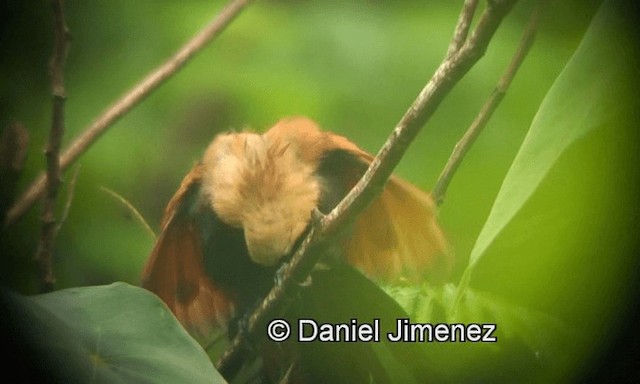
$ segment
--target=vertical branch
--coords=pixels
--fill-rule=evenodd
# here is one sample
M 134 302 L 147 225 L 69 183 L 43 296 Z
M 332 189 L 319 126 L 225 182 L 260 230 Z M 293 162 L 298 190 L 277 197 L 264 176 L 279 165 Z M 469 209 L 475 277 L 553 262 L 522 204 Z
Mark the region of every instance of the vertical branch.
M 46 191 L 43 212 L 41 219 L 42 223 L 40 241 L 36 258 L 42 292 L 52 291 L 55 281 L 52 264 L 54 246 L 56 233 L 56 224 L 55 213 L 56 199 L 61 181 L 61 173 L 59 156 L 60 148 L 64 132 L 64 106 L 66 98 L 64 84 L 64 67 L 70 42 L 70 35 L 64 19 L 63 0 L 52 0 L 52 6 L 54 21 L 54 44 L 50 67 L 53 102 L 52 122 L 50 130 L 49 139 L 45 154 L 47 167 L 46 172 Z
M 542 2 L 534 11 L 520 41 L 519 45 L 510 63 L 502 75 L 493 91 L 464 135 L 457 143 L 448 161 L 438 179 L 432 191 L 432 195 L 435 201 L 438 205 L 442 204 L 448 187 L 455 173 L 473 144 L 505 96 L 506 92 L 519 68 L 530 49 L 533 44 L 543 6 Z

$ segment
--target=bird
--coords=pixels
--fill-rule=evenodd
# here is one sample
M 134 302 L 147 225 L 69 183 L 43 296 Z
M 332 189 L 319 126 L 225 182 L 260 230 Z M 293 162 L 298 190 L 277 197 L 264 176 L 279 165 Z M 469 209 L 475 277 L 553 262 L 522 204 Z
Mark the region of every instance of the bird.
M 278 270 L 291 255 L 311 225 L 313 210 L 329 213 L 355 185 L 374 158 L 344 136 L 322 130 L 317 123 L 307 117 L 295 116 L 282 119 L 262 134 L 248 130 L 218 134 L 205 151 L 201 159 L 187 174 L 166 207 L 159 235 L 142 272 L 142 286 L 161 298 L 188 332 L 205 347 L 222 335 L 228 335 L 236 320 L 257 304 L 272 287 Z M 444 234 L 437 221 L 436 207 L 430 195 L 407 181 L 392 174 L 380 193 L 335 242 L 331 256 L 322 259 L 317 268 L 319 277 L 312 275 L 307 300 L 291 311 L 296 316 L 305 316 L 305 310 L 321 318 L 346 291 L 366 291 L 369 284 L 438 279 L 451 269 L 452 257 Z M 358 297 L 352 297 L 342 312 L 349 317 L 349 309 L 359 306 Z M 403 312 L 391 303 L 393 316 L 401 316 Z M 365 309 L 373 317 L 376 310 Z

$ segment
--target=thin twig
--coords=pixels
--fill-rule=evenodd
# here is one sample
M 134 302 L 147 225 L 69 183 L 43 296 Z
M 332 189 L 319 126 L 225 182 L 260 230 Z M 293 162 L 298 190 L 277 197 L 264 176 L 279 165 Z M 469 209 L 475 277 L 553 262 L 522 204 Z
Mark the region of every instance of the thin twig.
M 63 0 L 51 0 L 54 18 L 54 47 L 50 65 L 53 100 L 53 108 L 52 121 L 48 143 L 45 153 L 47 166 L 46 175 L 46 195 L 44 201 L 43 213 L 41 219 L 42 223 L 40 241 L 36 259 L 38 264 L 41 292 L 47 292 L 53 290 L 55 279 L 53 272 L 53 249 L 55 241 L 56 229 L 55 208 L 58 191 L 61 180 L 61 172 L 59 158 L 59 153 L 64 131 L 64 106 L 66 98 L 64 84 L 64 67 L 70 43 L 70 35 L 64 19 Z
M 207 26 L 189 41 L 169 59 L 152 72 L 107 109 L 77 137 L 73 141 L 60 157 L 60 166 L 62 171 L 74 163 L 100 136 L 118 120 L 184 66 L 191 58 L 219 35 L 251 0 L 232 0 L 227 5 Z M 28 210 L 36 200 L 42 196 L 45 188 L 45 176 L 41 173 L 27 189 L 8 212 L 4 225 L 7 226 L 12 224 Z
M 527 27 L 521 39 L 518 47 L 510 63 L 502 75 L 493 91 L 464 135 L 456 145 L 448 161 L 438 179 L 432 191 L 432 195 L 437 205 L 442 204 L 445 195 L 452 178 L 473 144 L 503 99 L 507 90 L 524 59 L 527 55 L 534 41 L 542 9 L 542 6 L 538 6 L 534 11 Z
M 479 115 L 469 129 L 469 130 L 457 145 L 452 155 L 436 185 L 439 200 L 442 201 L 448 185 L 453 174 L 461 162 L 464 156 L 468 151 L 473 142 L 488 119 L 501 100 L 516 72 L 532 46 L 541 16 L 547 3 L 547 0 L 540 0 L 537 6 L 532 13 L 530 20 L 512 60 L 499 81 L 495 91 L 482 109 Z M 470 282 L 471 276 L 472 268 L 466 268 L 458 285 L 454 299 L 449 311 L 449 316 L 453 319 L 457 316 L 457 312 L 460 304 Z M 491 101 L 496 93 L 498 94 L 495 101 Z
M 338 205 L 326 216 L 315 219 L 310 231 L 296 251 L 283 273 L 281 284 L 274 286 L 260 305 L 249 317 L 246 334 L 241 333 L 234 338 L 225 353 L 216 364 L 221 373 L 226 377 L 231 377 L 240 366 L 246 336 L 254 335 L 259 325 L 265 323 L 284 303 L 286 297 L 291 297 L 301 282 L 305 281 L 322 254 L 317 247 L 322 247 L 324 241 L 330 241 L 329 237 L 337 232 L 356 217 L 382 189 L 385 182 L 416 135 L 451 89 L 483 55 L 493 35 L 503 18 L 510 10 L 517 0 L 495 1 L 489 1 L 472 35 L 473 39 L 467 40 L 455 54 L 445 58 L 432 77 L 397 125 L 363 176 L 356 185 Z
M 64 208 L 56 227 L 56 233 L 60 231 L 66 220 L 70 211 L 71 206 L 75 195 L 75 189 L 80 169 L 79 165 L 75 168 L 67 187 L 67 196 Z
M 104 192 L 108 194 L 115 199 L 125 206 L 142 225 L 152 238 L 152 239 L 156 240 L 156 234 L 148 223 L 136 208 L 126 199 L 122 196 L 116 192 L 110 189 L 100 185 L 100 189 Z

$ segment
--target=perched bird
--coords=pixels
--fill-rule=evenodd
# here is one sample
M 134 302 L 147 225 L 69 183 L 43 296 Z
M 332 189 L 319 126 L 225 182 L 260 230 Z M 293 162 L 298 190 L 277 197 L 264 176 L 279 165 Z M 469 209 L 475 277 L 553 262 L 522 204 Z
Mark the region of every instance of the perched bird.
M 314 207 L 326 214 L 346 195 L 364 173 L 373 158 L 344 137 L 320 130 L 314 122 L 306 118 L 296 117 L 282 120 L 263 134 L 246 132 L 219 134 L 206 150 L 202 159 L 187 175 L 167 206 L 160 234 L 143 271 L 142 285 L 158 295 L 168 306 L 184 326 L 201 344 L 206 345 L 221 331 L 225 332 L 232 320 L 240 316 L 263 298 L 274 283 L 274 273 L 291 254 L 309 226 Z M 400 178 L 392 176 L 380 194 L 337 242 L 339 264 L 362 273 L 326 271 L 306 289 L 313 291 L 314 304 L 305 303 L 291 312 L 301 316 L 300 308 L 308 308 L 316 317 L 332 310 L 332 304 L 349 295 L 336 276 L 353 281 L 363 278 L 354 292 L 371 281 L 415 280 L 441 274 L 450 267 L 451 262 L 444 236 L 436 221 L 434 204 L 428 194 Z M 326 293 L 318 293 L 317 286 L 324 284 Z M 356 308 L 350 304 L 344 308 Z

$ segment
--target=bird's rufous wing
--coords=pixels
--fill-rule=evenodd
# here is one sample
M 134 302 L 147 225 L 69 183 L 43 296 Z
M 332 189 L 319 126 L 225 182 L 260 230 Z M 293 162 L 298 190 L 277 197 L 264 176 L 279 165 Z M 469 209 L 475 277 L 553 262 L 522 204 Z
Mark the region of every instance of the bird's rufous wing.
M 185 177 L 179 189 L 168 204 L 162 226 L 162 231 L 144 268 L 142 279 L 142 286 L 158 295 L 168 306 L 185 328 L 204 345 L 208 344 L 220 331 L 224 331 L 234 312 L 234 304 L 229 296 L 216 287 L 206 275 L 203 262 L 203 251 L 200 233 L 191 212 L 197 201 L 201 178 L 202 167 L 198 165 Z
M 432 280 L 440 280 L 448 274 L 452 265 L 452 257 L 444 235 L 437 221 L 435 205 L 430 195 L 397 176 L 392 175 L 385 185 L 383 190 L 359 216 L 354 224 L 353 231 L 345 245 L 348 262 L 358 268 L 371 278 L 384 281 L 396 281 L 403 278 L 414 280 L 426 277 Z M 356 167 L 362 167 L 360 172 L 342 171 L 352 176 L 343 180 L 347 181 L 347 190 L 354 186 L 374 158 L 356 146 L 345 138 L 335 135 L 334 141 L 338 147 L 352 154 L 356 160 L 352 162 L 343 162 L 344 167 L 359 163 Z

